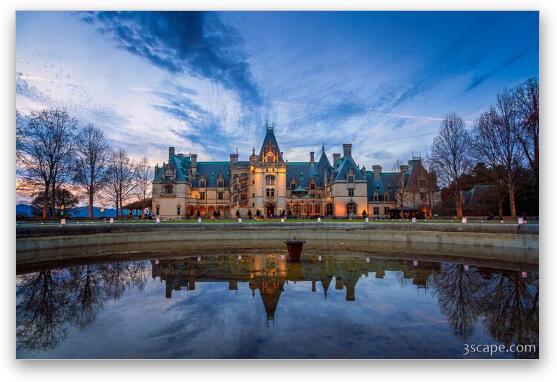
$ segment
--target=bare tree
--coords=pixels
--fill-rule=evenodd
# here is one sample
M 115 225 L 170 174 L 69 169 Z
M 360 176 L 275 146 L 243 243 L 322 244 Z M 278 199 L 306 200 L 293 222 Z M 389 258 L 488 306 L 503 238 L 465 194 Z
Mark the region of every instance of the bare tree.
M 109 196 L 115 203 L 116 213 L 121 219 L 123 216 L 123 205 L 125 201 L 127 201 L 134 191 L 134 173 L 133 164 L 130 160 L 125 150 L 121 149 L 112 153 L 108 166 L 107 175 L 107 192 Z
M 525 156 L 530 167 L 534 173 L 536 180 L 536 184 L 539 184 L 539 85 L 537 79 L 533 78 L 528 80 L 523 84 L 517 87 L 514 92 L 514 98 L 518 121 L 518 138 Z
M 73 132 L 76 128 L 78 122 L 63 109 L 57 108 L 53 108 L 31 113 L 26 124 L 22 122 L 21 117 L 16 126 L 19 136 L 16 140 L 18 168 L 18 176 L 21 181 L 20 188 L 35 195 L 42 194 L 45 201 L 42 213 L 42 220 L 55 213 L 55 199 L 51 196 L 55 194 L 57 189 L 67 180 L 68 170 L 71 163 L 73 152 Z
M 151 196 L 153 175 L 153 171 L 146 157 L 142 157 L 144 158 L 136 164 L 135 169 L 135 183 L 136 185 L 135 190 L 139 200 L 142 202 L 142 218 L 144 218 L 147 199 Z
M 403 216 L 403 212 L 406 195 L 408 180 L 409 179 L 408 174 L 406 174 L 407 167 L 402 160 L 397 160 L 393 166 L 393 170 L 397 175 L 397 182 L 394 193 L 397 207 L 399 211 L 399 217 L 402 218 Z
M 447 187 L 451 187 L 455 197 L 457 217 L 462 217 L 463 213 L 463 202 L 462 200 L 460 178 L 471 168 L 470 149 L 470 135 L 466 129 L 462 118 L 455 113 L 451 113 L 442 121 L 438 135 L 434 138 L 430 157 L 431 165 L 441 183 Z
M 73 167 L 74 182 L 78 187 L 82 189 L 87 196 L 88 200 L 88 206 L 89 218 L 93 220 L 93 208 L 95 196 L 106 184 L 107 176 L 107 169 L 110 152 L 110 147 L 101 130 L 90 124 L 81 129 L 76 138 L 75 149 L 75 159 Z
M 475 158 L 493 169 L 501 178 L 509 197 L 512 218 L 517 216 L 516 205 L 516 197 L 519 171 L 523 158 L 522 147 L 520 143 L 513 97 L 510 92 L 505 92 L 497 96 L 496 105 L 481 115 L 474 123 L 473 154 Z

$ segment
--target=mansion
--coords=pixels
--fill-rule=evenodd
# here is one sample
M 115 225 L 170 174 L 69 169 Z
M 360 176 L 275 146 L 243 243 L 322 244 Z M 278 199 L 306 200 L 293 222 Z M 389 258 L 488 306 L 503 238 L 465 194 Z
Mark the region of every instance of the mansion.
M 275 136 L 273 126 L 267 125 L 264 139 L 258 155 L 254 149 L 248 161 L 240 161 L 237 153 L 231 154 L 229 161 L 198 162 L 196 154 L 177 154 L 174 147 L 169 148 L 168 162 L 155 167 L 152 195 L 152 210 L 155 216 L 165 219 L 180 219 L 198 216 L 205 217 L 276 217 L 280 216 L 311 217 L 390 217 L 431 216 L 433 193 L 437 187 L 431 182 L 432 175 L 426 171 L 419 158 L 414 158 L 393 172 L 383 172 L 381 166 L 374 165 L 370 171 L 358 166 L 352 157 L 352 144 L 343 144 L 343 153 L 334 153 L 330 162 L 323 146 L 317 162 L 313 151 L 309 153 L 309 162 L 290 162 L 285 160 Z

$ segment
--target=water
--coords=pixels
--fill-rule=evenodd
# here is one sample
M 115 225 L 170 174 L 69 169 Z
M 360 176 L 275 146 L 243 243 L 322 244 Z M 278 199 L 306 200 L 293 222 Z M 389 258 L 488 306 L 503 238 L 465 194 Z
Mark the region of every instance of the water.
M 244 253 L 137 259 L 143 256 L 136 254 L 134 260 L 45 265 L 17 269 L 17 358 L 538 358 L 538 306 L 539 286 L 537 270 L 516 264 L 488 265 L 406 258 L 383 258 L 362 254 L 348 254 L 333 256 L 304 252 L 302 264 L 288 263 L 286 252 Z M 535 345 L 536 349 L 526 352 L 464 353 L 473 345 L 501 345 Z

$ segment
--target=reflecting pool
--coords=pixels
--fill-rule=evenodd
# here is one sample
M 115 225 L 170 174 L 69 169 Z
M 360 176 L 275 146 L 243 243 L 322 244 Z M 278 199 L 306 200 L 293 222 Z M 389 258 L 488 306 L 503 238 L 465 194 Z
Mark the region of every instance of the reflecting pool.
M 17 270 L 17 358 L 538 358 L 538 311 L 539 285 L 537 267 L 514 264 L 487 264 L 403 257 L 380 257 L 356 253 L 331 256 L 305 251 L 301 263 L 289 263 L 285 251 L 259 253 L 249 252 L 208 255 L 149 257 L 135 254 L 133 259 L 118 261 L 113 259 L 44 265 Z M 465 352 L 470 346 L 519 345 L 536 345 L 527 351 Z

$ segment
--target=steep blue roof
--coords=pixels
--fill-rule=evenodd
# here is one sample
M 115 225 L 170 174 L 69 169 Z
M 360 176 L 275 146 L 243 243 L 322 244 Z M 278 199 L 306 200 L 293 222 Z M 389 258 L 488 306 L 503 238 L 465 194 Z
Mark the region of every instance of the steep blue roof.
M 283 160 L 278 143 L 274 134 L 274 130 L 272 126 L 267 125 L 266 130 L 266 134 L 261 147 L 258 160 L 263 161 L 264 157 L 264 153 L 266 152 L 268 147 L 276 153 L 279 157 L 279 161 L 283 162 Z
M 175 181 L 187 181 L 189 178 L 190 157 L 175 155 L 173 155 L 167 164 L 176 170 Z M 164 167 L 155 167 L 154 181 L 162 181 L 164 178 Z
M 336 175 L 335 180 L 340 181 L 347 179 L 347 173 L 350 169 L 353 171 L 355 180 L 366 180 L 365 176 L 359 168 L 351 157 L 346 157 L 346 156 L 341 159 L 341 161 L 336 171 Z
M 230 163 L 227 161 L 220 161 L 218 162 L 197 162 L 197 175 L 196 179 L 192 183 L 192 187 L 198 187 L 200 176 L 204 176 L 206 180 L 206 187 L 217 187 L 217 182 L 219 175 L 222 175 L 224 180 L 224 186 L 227 187 L 230 185 Z
M 317 166 L 308 162 L 287 162 L 287 170 L 286 177 L 287 187 L 289 188 L 293 178 L 295 180 L 297 185 L 302 187 L 309 188 L 311 176 L 315 178 L 316 185 L 319 186 L 320 178 L 319 174 L 317 172 Z
M 395 199 L 395 191 L 397 183 L 398 177 L 398 173 L 380 173 L 379 179 L 375 179 L 374 176 L 373 171 L 367 171 L 366 176 L 368 182 L 367 193 L 368 200 L 372 202 L 374 193 L 377 193 L 383 195 L 386 193 L 389 195 L 389 200 L 394 201 Z

